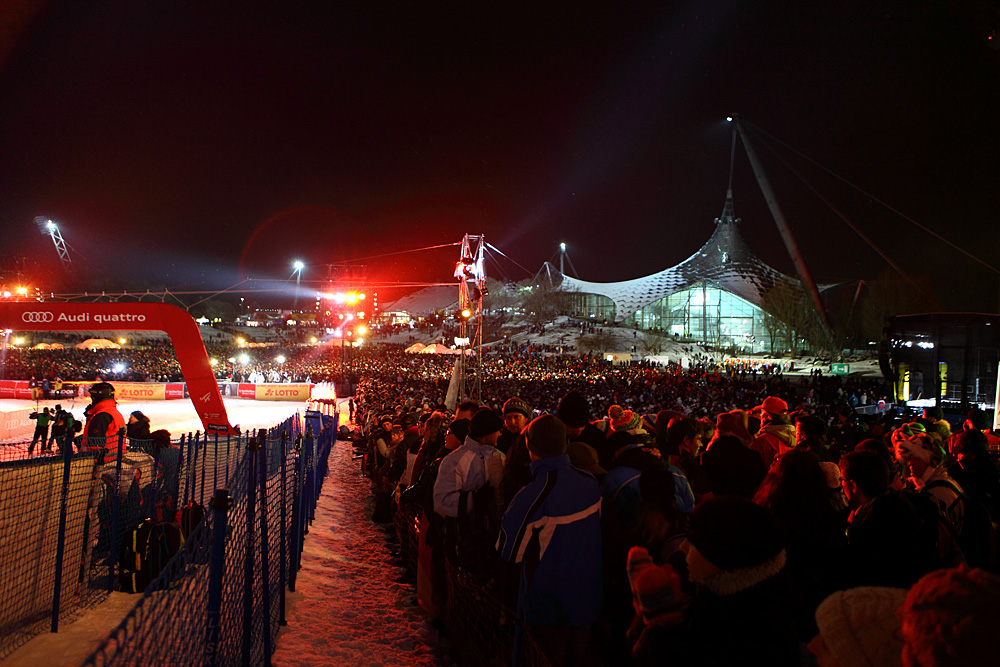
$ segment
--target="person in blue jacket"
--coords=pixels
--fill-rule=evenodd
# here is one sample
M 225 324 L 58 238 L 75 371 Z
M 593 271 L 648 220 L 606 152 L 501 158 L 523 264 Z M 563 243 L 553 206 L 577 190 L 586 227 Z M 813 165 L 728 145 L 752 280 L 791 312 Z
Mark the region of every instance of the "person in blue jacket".
M 518 605 L 527 629 L 553 666 L 584 664 L 589 657 L 589 627 L 598 618 L 602 604 L 601 491 L 594 475 L 571 466 L 566 450 L 566 429 L 560 420 L 550 414 L 533 419 L 525 431 L 525 441 L 532 461 L 530 465 L 534 480 L 515 495 L 503 516 L 497 547 L 503 560 L 522 565 Z

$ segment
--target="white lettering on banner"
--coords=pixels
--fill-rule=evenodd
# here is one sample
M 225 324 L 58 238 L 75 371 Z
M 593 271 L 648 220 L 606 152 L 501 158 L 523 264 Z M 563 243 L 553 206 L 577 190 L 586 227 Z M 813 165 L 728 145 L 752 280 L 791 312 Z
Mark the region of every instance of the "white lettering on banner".
M 211 396 L 211 392 L 205 394 L 200 397 L 199 398 L 200 401 L 206 403 L 210 400 Z
M 102 323 L 120 323 L 145 322 L 146 318 L 145 315 L 136 315 L 124 313 L 118 313 L 120 314 L 98 315 L 100 314 L 94 316 L 94 322 L 99 324 Z
M 90 313 L 83 313 L 76 315 L 68 315 L 65 313 L 60 313 L 56 321 L 63 322 L 89 322 Z
M 267 387 L 264 394 L 266 396 L 296 396 L 300 393 L 301 389 L 300 388 L 290 389 L 278 389 Z
M 52 322 L 54 319 L 54 314 L 50 312 L 24 312 L 21 317 L 22 321 L 26 323 L 43 323 Z

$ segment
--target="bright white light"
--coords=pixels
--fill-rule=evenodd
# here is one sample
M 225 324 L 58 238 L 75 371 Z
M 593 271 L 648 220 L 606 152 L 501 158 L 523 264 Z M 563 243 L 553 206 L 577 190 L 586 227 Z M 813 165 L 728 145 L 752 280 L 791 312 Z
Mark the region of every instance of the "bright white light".
M 293 262 L 293 267 L 296 271 L 300 271 L 300 272 L 304 269 L 305 265 L 301 260 L 297 260 Z
M 358 335 L 363 335 L 367 333 L 367 328 L 362 325 L 357 327 L 357 331 Z
M 334 302 L 335 301 L 340 304 L 344 303 L 345 299 L 345 295 L 342 293 L 337 293 L 333 295 Z
M 24 342 L 24 338 L 18 337 L 14 339 L 14 345 L 22 345 Z
M 236 358 L 235 357 L 231 357 L 226 360 L 230 363 L 234 363 L 236 362 Z
M 126 344 L 126 339 L 122 337 L 123 338 L 119 338 L 118 342 L 122 345 Z
M 46 224 L 47 224 L 47 228 L 52 229 L 54 229 L 56 225 L 55 224 L 53 221 L 49 220 L 48 220 Z
M 242 346 L 243 345 L 245 344 L 245 339 L 241 337 L 237 338 L 237 344 Z
M 116 363 L 118 364 L 114 364 L 113 369 L 115 373 L 119 373 L 124 372 L 125 368 L 124 364 L 120 363 Z
M 932 342 L 926 342 L 922 341 L 917 343 L 918 347 L 922 348 L 923 349 L 933 349 L 934 347 L 934 343 Z
M 214 367 L 215 366 L 218 364 L 218 360 L 214 358 L 211 358 L 210 361 L 210 365 Z
M 727 122 L 731 122 L 733 121 L 733 117 L 731 116 L 727 116 L 726 119 Z
M 26 295 L 28 291 L 26 287 L 20 286 L 16 290 L 19 295 Z
M 282 364 L 285 363 L 286 359 L 284 355 L 278 355 L 275 359 L 275 360 L 278 364 Z
M 566 245 L 563 241 L 563 243 L 560 243 L 560 249 L 561 251 L 565 251 L 566 249 Z
M 249 357 L 247 354 L 243 354 L 239 357 L 240 361 L 243 365 L 247 365 L 249 362 Z

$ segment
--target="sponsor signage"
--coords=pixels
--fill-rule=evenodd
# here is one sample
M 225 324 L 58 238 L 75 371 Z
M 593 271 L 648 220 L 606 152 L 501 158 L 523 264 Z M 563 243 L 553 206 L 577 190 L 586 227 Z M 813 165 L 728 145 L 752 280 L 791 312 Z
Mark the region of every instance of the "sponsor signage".
M 114 382 L 115 392 L 115 398 L 120 401 L 123 400 L 163 400 L 166 398 L 165 391 L 165 385 L 160 383 L 136 383 Z
M 0 398 L 21 399 L 33 400 L 33 396 L 28 381 L 22 381 L 4 380 L 0 382 Z
M 178 399 L 183 399 L 185 396 L 185 385 L 182 383 L 167 383 L 165 386 L 165 399 L 169 400 Z
M 830 366 L 830 370 L 831 374 L 836 375 L 849 375 L 849 364 L 843 363 L 832 363 Z
M 304 402 L 310 399 L 310 384 L 262 384 L 260 385 L 253 385 L 256 390 L 256 394 L 255 398 L 258 400 L 279 401 L 299 401 Z
M 0 413 L 0 440 L 4 440 L 22 437 L 29 438 L 34 431 L 35 421 L 30 419 L 29 415 L 34 412 L 34 408 L 23 409 L 5 412 Z
M 254 399 L 257 397 L 256 390 L 257 385 L 245 383 L 238 383 L 237 396 L 240 398 L 247 398 Z
M 223 417 L 210 420 L 214 424 L 228 422 L 224 405 L 197 325 L 188 313 L 178 307 L 162 303 L 70 303 L 10 302 L 0 304 L 0 327 L 13 330 L 34 331 L 74 331 L 90 329 L 108 329 L 120 331 L 163 331 L 170 336 L 187 386 L 181 385 L 181 392 L 189 391 L 203 424 L 207 426 L 209 420 L 205 415 L 208 410 Z M 151 398 L 148 388 L 134 389 L 125 387 L 119 397 Z M 161 384 L 151 391 L 161 398 L 166 398 L 167 388 Z M 171 397 L 176 396 L 177 388 L 171 388 Z M 231 428 L 226 431 L 236 433 Z

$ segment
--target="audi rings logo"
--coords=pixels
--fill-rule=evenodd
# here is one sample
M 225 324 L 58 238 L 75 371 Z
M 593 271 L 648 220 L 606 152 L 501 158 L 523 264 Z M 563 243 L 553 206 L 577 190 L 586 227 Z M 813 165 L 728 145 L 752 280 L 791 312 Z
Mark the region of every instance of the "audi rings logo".
M 38 311 L 36 312 L 26 312 L 22 314 L 22 321 L 26 323 L 46 323 L 51 322 L 56 318 L 52 312 L 46 312 Z

